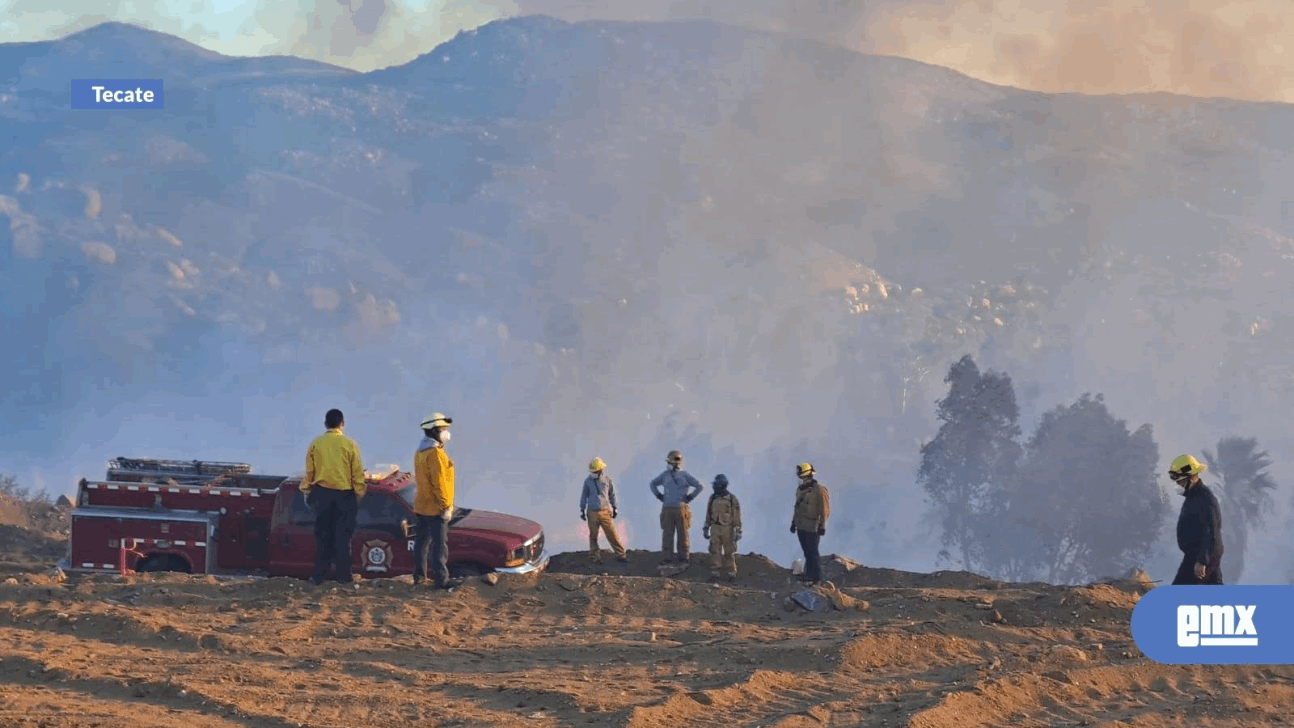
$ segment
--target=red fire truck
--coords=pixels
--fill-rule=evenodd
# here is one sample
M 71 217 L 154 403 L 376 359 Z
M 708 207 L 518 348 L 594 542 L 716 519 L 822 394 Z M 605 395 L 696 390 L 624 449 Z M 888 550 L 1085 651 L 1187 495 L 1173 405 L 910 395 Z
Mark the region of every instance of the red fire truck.
M 86 572 L 149 571 L 308 577 L 315 557 L 314 514 L 299 491 L 300 477 L 253 474 L 250 465 L 239 463 L 118 458 L 110 462 L 106 481 L 81 480 L 73 513 L 68 563 L 72 570 Z M 368 578 L 396 576 L 413 572 L 413 475 L 388 465 L 382 472 L 366 473 L 368 489 L 359 506 L 357 528 L 353 541 L 354 572 Z M 457 508 L 450 524 L 448 538 L 451 573 L 461 577 L 491 572 L 526 573 L 545 569 L 548 561 L 541 524 L 527 519 L 486 510 Z

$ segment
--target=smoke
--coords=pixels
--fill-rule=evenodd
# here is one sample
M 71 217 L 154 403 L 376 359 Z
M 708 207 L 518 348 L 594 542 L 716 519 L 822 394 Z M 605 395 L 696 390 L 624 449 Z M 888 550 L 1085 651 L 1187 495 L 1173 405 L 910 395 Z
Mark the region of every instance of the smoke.
M 517 13 L 546 13 L 566 20 L 611 19 L 616 20 L 706 18 L 753 28 L 786 32 L 839 45 L 864 53 L 894 55 L 951 68 L 984 81 L 1050 93 L 1122 94 L 1156 92 L 1265 101 L 1294 101 L 1294 92 L 1285 81 L 1294 71 L 1294 27 L 1290 23 L 1290 6 L 1282 0 L 1254 0 L 1242 4 L 1223 0 L 1146 0 L 1137 4 L 1112 0 L 960 0 L 823 2 L 819 0 L 757 0 L 753 2 L 572 2 L 568 0 L 517 0 Z M 514 3 L 499 4 L 502 13 Z
M 1277 0 L 1234 3 L 1227 0 L 1146 0 L 1140 3 L 1100 0 L 1077 3 L 1060 0 L 856 0 L 753 0 L 749 2 L 698 0 L 620 3 L 568 0 L 312 0 L 300 4 L 266 0 L 241 5 L 213 0 L 109 0 L 10 0 L 0 3 L 0 14 L 11 18 L 0 25 L 0 39 L 32 40 L 53 38 L 109 20 L 135 22 L 230 55 L 288 54 L 365 71 L 406 63 L 460 32 L 508 15 L 545 14 L 566 20 L 659 20 L 699 18 L 819 40 L 866 53 L 899 56 L 951 68 L 981 80 L 1049 93 L 1076 92 L 1092 94 L 1160 92 L 1266 101 L 1294 101 L 1294 91 L 1284 81 L 1294 70 L 1294 44 L 1287 3 Z
M 798 549 L 787 531 L 795 462 L 814 461 L 837 506 L 826 548 L 888 567 L 930 568 L 932 544 L 918 528 L 923 508 L 912 478 L 918 437 L 929 436 L 949 357 L 939 326 L 968 327 L 971 314 L 1007 318 L 1000 338 L 959 339 L 984 367 L 1007 371 L 1022 389 L 1025 420 L 1084 391 L 1104 392 L 1121 418 L 1153 422 L 1163 452 L 1196 451 L 1217 439 L 1210 417 L 1228 398 L 1212 385 L 1226 367 L 1177 345 L 1189 340 L 1214 353 L 1237 341 L 1216 306 L 1197 306 L 1171 324 L 1147 325 L 1148 298 L 1176 285 L 1150 273 L 1109 290 L 1079 276 L 1061 294 L 1062 307 L 1031 328 L 987 303 L 961 306 L 951 285 L 969 281 L 971 264 L 1000 282 L 1016 272 L 1015 230 L 1047 236 L 1033 245 L 1070 254 L 1097 240 L 1132 247 L 1156 239 L 1173 252 L 1202 227 L 1173 200 L 1134 207 L 1052 179 L 1062 164 L 1085 170 L 1106 195 L 1138 201 L 1163 179 L 1133 157 L 1120 175 L 1094 154 L 1052 159 L 1077 141 L 1042 111 L 1008 130 L 983 110 L 1007 96 L 892 63 L 828 66 L 777 43 L 703 29 L 637 30 L 623 45 L 557 29 L 536 73 L 598 78 L 597 93 L 571 94 L 550 120 L 520 131 L 488 122 L 507 95 L 463 83 L 488 111 L 473 129 L 445 131 L 398 107 L 350 101 L 348 130 L 317 114 L 327 145 L 298 138 L 299 115 L 277 116 L 272 98 L 257 97 L 260 136 L 235 151 L 208 141 L 201 155 L 285 171 L 248 174 L 211 199 L 162 188 L 184 176 L 95 166 L 95 138 L 45 140 L 103 194 L 92 217 L 76 187 L 60 198 L 41 184 L 60 171 L 41 168 L 0 206 L 12 229 L 5 311 L 21 311 L 27 366 L 15 379 L 6 411 L 24 423 L 10 447 L 28 454 L 15 465 L 65 488 L 76 476 L 101 477 L 105 458 L 126 455 L 249 461 L 261 472 L 294 473 L 327 408 L 341 407 L 368 463 L 409 465 L 422 416 L 436 409 L 456 418 L 453 450 L 464 504 L 524 514 L 544 523 L 554 548 L 581 548 L 583 537 L 575 508 L 587 461 L 601 455 L 621 488 L 621 515 L 631 547 L 656 549 L 655 502 L 645 487 L 671 448 L 685 451 L 688 470 L 704 482 L 723 471 L 744 504 L 747 548 L 789 564 Z M 707 17 L 956 67 L 995 81 L 994 73 L 1108 87 L 1133 71 L 1059 59 L 1066 37 L 1087 54 L 1099 43 L 1146 43 L 1127 27 L 1096 34 L 1100 13 L 1028 12 L 1027 4 L 792 4 L 469 4 L 317 0 L 298 8 L 252 3 L 232 26 L 209 4 L 179 20 L 167 4 L 78 7 L 21 0 L 11 4 L 53 31 L 95 19 L 136 20 L 225 52 L 292 53 L 362 69 L 407 61 L 457 31 L 501 14 L 543 12 L 570 19 Z M 1264 406 L 1264 383 L 1240 382 L 1231 399 L 1248 396 L 1240 433 L 1286 432 L 1288 406 Z M 949 282 L 935 304 L 892 293 L 860 260 L 887 276 L 944 266 Z M 510 29 L 479 33 L 483 55 L 536 54 Z M 1226 47 L 1224 31 L 1198 21 L 1193 48 Z M 128 240 L 120 214 L 149 208 L 148 229 Z M 410 168 L 426 179 L 428 203 L 409 201 Z M 907 318 L 877 314 L 893 297 L 917 313 Z M 1240 310 L 1279 310 L 1279 301 L 1245 297 Z M 1154 118 L 1138 122 L 1144 140 L 1165 129 Z M 1198 55 L 1180 80 L 1209 75 Z M 1086 222 L 1072 222 L 1075 203 L 1095 209 Z M 403 140 L 383 138 L 392 126 L 413 130 Z M 992 43 L 1032 38 L 998 54 Z M 459 46 L 449 68 L 477 50 Z M 1097 119 L 1106 108 L 1073 101 Z M 1224 168 L 1206 159 L 1201 175 Z
M 987 81 L 1046 92 L 1129 93 L 1164 91 L 1188 95 L 1256 100 L 1294 101 L 1294 93 L 1285 82 L 1294 67 L 1285 45 L 1294 42 L 1287 3 L 1275 0 L 1236 3 L 1225 0 L 1147 0 L 1141 3 L 1100 0 L 1078 3 L 1049 0 L 966 0 L 954 3 L 925 4 L 888 12 L 867 27 L 872 40 L 855 47 L 873 52 L 894 54 L 949 67 Z

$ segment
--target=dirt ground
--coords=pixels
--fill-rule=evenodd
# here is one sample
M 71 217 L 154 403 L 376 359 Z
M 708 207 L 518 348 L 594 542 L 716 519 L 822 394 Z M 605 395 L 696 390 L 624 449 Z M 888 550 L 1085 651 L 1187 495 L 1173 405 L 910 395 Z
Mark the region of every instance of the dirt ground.
M 653 552 L 632 552 L 630 564 L 593 568 L 584 554 L 558 555 L 543 575 L 471 581 L 452 594 L 413 587 L 408 577 L 320 587 L 289 579 L 222 578 L 173 574 L 130 576 L 52 576 L 46 559 L 57 534 L 29 532 L 33 553 L 4 542 L 0 576 L 0 727 L 246 728 L 409 726 L 613 726 L 677 728 L 681 726 L 909 726 L 916 728 L 991 726 L 1294 726 L 1294 668 L 1162 666 L 1142 657 L 1129 637 L 1129 613 L 1146 584 L 1136 579 L 1081 588 L 1000 584 L 964 573 L 908 574 L 831 560 L 825 573 L 837 590 L 823 589 L 824 611 L 811 612 L 787 599 L 802 588 L 787 571 L 756 555 L 741 556 L 742 581 L 734 586 L 708 584 L 703 564 L 679 574 L 660 574 Z

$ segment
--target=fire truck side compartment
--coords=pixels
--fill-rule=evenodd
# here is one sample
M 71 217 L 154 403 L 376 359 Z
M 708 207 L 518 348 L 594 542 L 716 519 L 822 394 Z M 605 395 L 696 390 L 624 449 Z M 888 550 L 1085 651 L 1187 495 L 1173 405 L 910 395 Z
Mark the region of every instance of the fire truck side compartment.
M 127 556 L 126 567 L 135 570 L 141 559 L 151 555 L 165 555 L 178 556 L 188 563 L 193 574 L 210 573 L 216 570 L 216 524 L 219 514 L 187 511 L 142 512 L 137 508 L 81 507 L 72 513 L 71 567 L 75 570 L 105 571 L 118 569 L 119 546 L 124 539 L 128 548 L 135 541 L 139 542 Z

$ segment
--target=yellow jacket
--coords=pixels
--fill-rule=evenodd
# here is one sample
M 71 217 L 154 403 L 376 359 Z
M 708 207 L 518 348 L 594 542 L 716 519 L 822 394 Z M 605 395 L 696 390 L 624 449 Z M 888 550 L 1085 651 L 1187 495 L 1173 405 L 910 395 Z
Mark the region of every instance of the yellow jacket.
M 416 514 L 425 516 L 438 515 L 453 507 L 455 491 L 455 480 L 454 465 L 442 447 L 425 437 L 415 455 L 415 470 L 416 492 L 414 510 Z
M 363 498 L 367 488 L 359 448 L 355 442 L 336 429 L 328 431 L 314 440 L 309 447 L 306 458 L 305 475 L 299 488 L 303 495 L 308 495 L 315 485 L 336 490 L 354 490 L 358 498 Z

